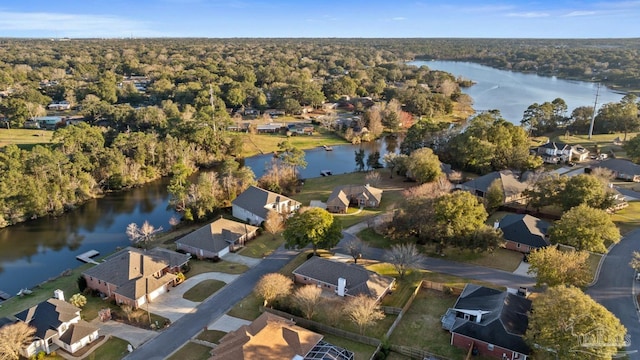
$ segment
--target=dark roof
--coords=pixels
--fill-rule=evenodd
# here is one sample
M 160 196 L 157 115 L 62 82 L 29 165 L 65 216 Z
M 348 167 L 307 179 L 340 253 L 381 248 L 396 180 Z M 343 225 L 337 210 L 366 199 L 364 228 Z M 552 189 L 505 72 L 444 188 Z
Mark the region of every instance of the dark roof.
M 602 161 L 597 164 L 592 166 L 591 168 L 597 168 L 599 167 L 608 169 L 615 172 L 619 174 L 634 175 L 640 175 L 640 166 L 628 160 L 623 159 L 619 159 L 609 158 L 609 159 Z
M 341 205 L 348 206 L 351 198 L 357 199 L 364 196 L 367 200 L 371 197 L 375 199 L 377 203 L 380 203 L 382 196 L 383 190 L 378 188 L 372 187 L 368 185 L 344 185 L 334 188 L 334 189 L 328 198 L 327 204 L 331 204 L 335 202 Z
M 68 329 L 60 336 L 59 340 L 66 344 L 70 345 L 74 344 L 78 342 L 97 331 L 98 331 L 98 327 L 83 320 L 78 321 L 80 322 L 70 325 Z
M 41 339 L 47 339 L 57 334 L 59 326 L 79 316 L 80 309 L 62 300 L 51 298 L 15 315 L 15 317 L 36 329 L 34 336 Z
M 538 248 L 548 246 L 550 243 L 546 237 L 549 228 L 551 224 L 536 217 L 526 214 L 509 214 L 502 218 L 499 223 L 499 228 L 502 230 L 504 239 Z
M 522 193 L 527 188 L 527 184 L 519 180 L 515 173 L 509 170 L 504 170 L 499 172 L 493 172 L 464 183 L 462 185 L 463 188 L 477 190 L 486 193 L 495 179 L 501 179 L 503 190 L 505 196 L 513 196 Z
M 354 296 L 362 293 L 375 298 L 379 298 L 395 280 L 394 278 L 380 275 L 374 272 L 365 269 L 361 266 L 356 264 L 349 264 L 325 259 L 318 257 L 312 257 L 293 271 L 294 274 L 337 286 L 339 277 L 346 279 L 346 285 L 345 294 Z
M 232 204 L 244 209 L 266 220 L 269 209 L 264 206 L 274 203 L 277 201 L 289 201 L 293 204 L 300 203 L 287 197 L 252 185 L 232 201 Z
M 459 310 L 472 310 L 484 312 L 479 323 L 474 321 L 457 317 L 451 332 L 461 334 L 487 343 L 492 344 L 524 354 L 530 354 L 530 349 L 522 338 L 528 326 L 528 313 L 531 309 L 531 301 L 518 295 L 468 283 L 456 302 L 454 309 Z
M 540 146 L 542 148 L 557 149 L 561 150 L 567 148 L 568 145 L 564 143 L 558 142 L 549 142 L 545 144 Z
M 7 317 L 2 317 L 4 318 L 0 318 L 0 328 L 1 328 L 7 325 L 11 325 L 11 324 L 15 323 L 15 321 Z
M 246 234 L 254 233 L 259 228 L 254 226 L 222 218 L 204 226 L 176 241 L 178 243 L 213 252 L 218 252 L 233 243 Z

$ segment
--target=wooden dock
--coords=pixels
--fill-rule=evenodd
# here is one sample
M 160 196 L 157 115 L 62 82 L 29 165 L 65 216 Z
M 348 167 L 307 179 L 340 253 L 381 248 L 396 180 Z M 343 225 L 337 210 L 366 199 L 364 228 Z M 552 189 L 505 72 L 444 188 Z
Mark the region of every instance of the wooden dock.
M 100 264 L 91 258 L 100 254 L 97 250 L 91 250 L 76 256 L 76 260 L 77 259 L 86 263 L 97 264 L 95 265 Z

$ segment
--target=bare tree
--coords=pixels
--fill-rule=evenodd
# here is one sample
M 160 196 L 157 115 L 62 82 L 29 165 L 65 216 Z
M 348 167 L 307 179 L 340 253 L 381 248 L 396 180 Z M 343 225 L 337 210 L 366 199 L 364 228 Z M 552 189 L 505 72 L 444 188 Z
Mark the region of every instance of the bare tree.
M 275 240 L 275 238 L 277 233 L 281 232 L 284 228 L 284 220 L 282 215 L 275 211 L 271 210 L 268 213 L 264 223 L 264 227 L 266 231 L 272 235 Z
M 411 243 L 407 243 L 405 244 L 397 244 L 392 246 L 390 250 L 387 251 L 386 256 L 387 261 L 393 265 L 401 278 L 403 278 L 409 269 L 415 269 L 423 261 L 424 257 L 418 250 L 415 244 Z
M 134 312 L 134 310 L 131 306 L 126 304 L 123 304 L 120 306 L 123 313 L 127 316 L 127 319 L 130 323 L 131 319 L 131 318 Z
M 365 328 L 384 318 L 385 316 L 380 307 L 376 299 L 363 294 L 360 294 L 349 299 L 344 308 L 344 312 L 349 318 L 352 321 L 359 327 L 360 334 L 364 334 Z
M 357 237 L 353 237 L 346 241 L 344 246 L 348 254 L 354 259 L 354 263 L 357 263 L 357 260 L 362 257 L 368 248 L 367 244 Z
M 36 329 L 23 322 L 20 321 L 13 324 L 7 325 L 1 328 L 0 329 L 0 359 L 14 360 L 20 358 L 20 351 L 25 347 L 30 344 L 35 333 Z
M 293 286 L 293 281 L 286 276 L 279 273 L 270 273 L 262 276 L 254 289 L 254 293 L 264 300 L 263 306 L 267 306 L 267 304 L 276 299 L 290 294 Z
M 313 317 L 316 308 L 320 302 L 321 298 L 322 289 L 316 286 L 312 285 L 307 285 L 297 289 L 293 296 L 293 301 L 296 305 L 302 312 L 305 318 L 310 319 Z
M 137 244 L 142 244 L 146 249 L 148 242 L 152 240 L 154 235 L 159 232 L 162 231 L 162 227 L 156 228 L 147 221 L 146 220 L 140 228 L 136 223 L 131 223 L 127 226 L 126 233 L 130 241 Z
M 365 177 L 365 180 L 371 185 L 375 187 L 376 187 L 380 184 L 381 178 L 380 173 L 376 171 L 369 171 Z

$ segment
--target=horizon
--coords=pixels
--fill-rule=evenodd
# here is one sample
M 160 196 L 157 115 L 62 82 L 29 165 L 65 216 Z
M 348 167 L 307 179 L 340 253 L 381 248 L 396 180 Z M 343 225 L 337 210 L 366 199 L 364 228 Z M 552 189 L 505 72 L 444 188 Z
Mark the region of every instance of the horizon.
M 459 0 L 454 6 L 444 0 L 399 1 L 392 3 L 379 0 L 342 2 L 335 0 L 316 2 L 300 0 L 135 0 L 94 0 L 90 2 L 79 2 L 72 0 L 60 0 L 53 6 L 46 0 L 28 0 L 0 6 L 0 37 L 12 39 L 125 39 L 195 38 L 214 39 L 273 38 L 310 39 L 324 38 L 349 39 L 434 39 L 450 38 L 479 39 L 627 39 L 640 38 L 640 29 L 635 25 L 640 15 L 640 1 L 564 0 L 542 0 L 524 3 L 513 0 L 492 0 L 479 3 L 473 0 Z

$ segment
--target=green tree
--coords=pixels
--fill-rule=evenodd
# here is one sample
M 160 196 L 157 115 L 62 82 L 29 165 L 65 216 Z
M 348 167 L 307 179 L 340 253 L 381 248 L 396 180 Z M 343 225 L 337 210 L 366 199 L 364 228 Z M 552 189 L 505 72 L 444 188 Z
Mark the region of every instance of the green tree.
M 390 178 L 393 178 L 393 173 L 400 168 L 404 166 L 408 155 L 392 153 L 387 153 L 383 156 L 383 160 L 390 173 Z
M 436 199 L 433 206 L 434 212 L 434 222 L 433 230 L 443 248 L 448 244 L 457 245 L 461 245 L 462 239 L 469 239 L 475 232 L 483 227 L 488 215 L 483 205 L 478 201 L 477 197 L 466 191 L 460 191 L 449 194 L 446 194 Z
M 640 135 L 637 135 L 631 139 L 625 143 L 624 142 L 623 148 L 625 151 L 628 157 L 630 157 L 635 163 L 640 162 Z
M 432 182 L 442 175 L 441 163 L 437 155 L 436 156 L 430 148 L 423 148 L 413 151 L 407 160 L 406 165 L 413 178 L 414 178 L 420 183 Z
M 501 206 L 504 204 L 504 192 L 502 182 L 499 178 L 493 181 L 488 188 L 486 195 L 484 199 L 485 203 L 485 207 L 488 213 L 490 214 L 494 212 Z
M 293 288 L 293 281 L 288 277 L 279 273 L 270 273 L 263 275 L 256 285 L 254 291 L 258 297 L 263 298 L 263 307 L 275 300 L 282 297 L 288 296 L 291 292 Z
M 330 249 L 337 245 L 341 237 L 341 230 L 340 225 L 329 212 L 323 209 L 315 208 L 302 209 L 286 220 L 286 228 L 283 233 L 287 248 L 301 248 L 311 244 L 316 255 L 318 248 L 323 248 Z
M 592 280 L 588 259 L 590 254 L 586 251 L 560 251 L 554 245 L 534 250 L 529 254 L 528 259 L 530 266 L 528 273 L 536 276 L 536 286 L 546 285 L 551 287 L 561 285 L 583 287 L 587 285 Z
M 527 205 L 532 207 L 538 211 L 543 207 L 560 204 L 568 179 L 568 177 L 555 174 L 550 175 L 544 174 L 537 179 L 532 186 L 523 192 L 528 200 Z
M 366 159 L 367 167 L 370 169 L 377 169 L 382 167 L 382 165 L 380 162 L 380 154 L 378 151 L 374 151 L 367 156 L 367 161 Z
M 603 210 L 592 208 L 586 205 L 582 204 L 571 209 L 563 214 L 562 218 L 554 224 L 549 231 L 551 242 L 568 245 L 575 247 L 578 250 L 583 250 L 601 253 L 606 253 L 607 245 L 619 242 L 621 237 L 619 230 L 611 219 L 610 215 Z
M 613 203 L 612 194 L 608 192 L 605 184 L 596 177 L 585 174 L 581 174 L 569 178 L 560 196 L 560 201 L 563 209 L 568 210 L 580 204 L 585 204 L 591 207 L 601 209 L 608 209 Z
M 636 251 L 634 251 L 632 255 L 632 259 L 629 264 L 636 272 L 640 272 L 640 252 Z
M 625 346 L 624 340 L 627 330 L 614 315 L 576 287 L 557 286 L 548 289 L 533 300 L 533 310 L 529 317 L 529 325 L 524 337 L 531 347 L 544 351 L 549 351 L 558 359 L 568 360 L 599 359 L 610 359 L 617 352 L 617 348 Z M 597 339 L 591 336 L 595 336 L 597 331 Z

